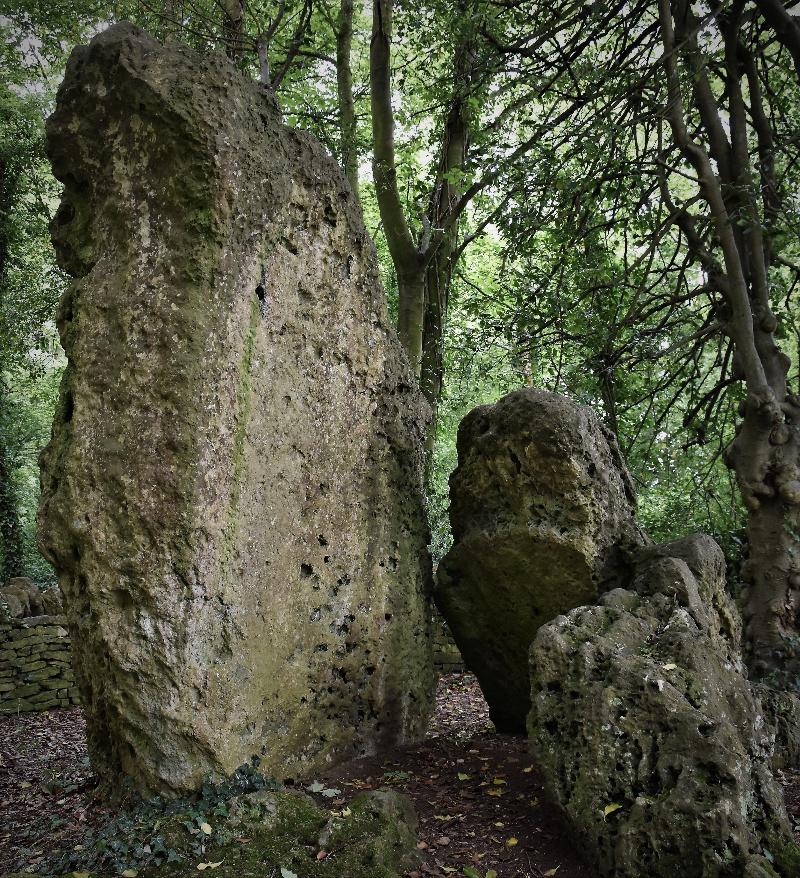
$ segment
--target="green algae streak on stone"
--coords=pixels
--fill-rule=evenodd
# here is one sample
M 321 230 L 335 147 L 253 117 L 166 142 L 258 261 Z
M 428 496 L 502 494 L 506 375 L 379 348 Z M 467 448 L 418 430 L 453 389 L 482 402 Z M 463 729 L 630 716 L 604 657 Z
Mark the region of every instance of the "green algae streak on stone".
M 741 656 L 741 621 L 726 590 L 724 554 L 710 537 L 700 535 L 639 551 L 630 588 L 610 590 L 596 605 L 577 608 L 539 629 L 531 648 L 532 707 L 528 723 L 532 749 L 544 776 L 546 792 L 563 809 L 595 858 L 599 875 L 611 878 L 674 878 L 796 878 L 800 873 L 800 853 L 793 843 L 781 789 L 770 771 L 774 733 L 746 677 Z
M 433 685 L 429 624 L 430 567 L 422 490 L 422 437 L 428 415 L 388 319 L 373 248 L 345 178 L 314 138 L 283 126 L 274 100 L 220 57 L 161 45 L 131 25 L 117 25 L 73 52 L 48 129 L 50 160 L 66 191 L 51 231 L 61 263 L 75 278 L 61 305 L 59 327 L 68 362 L 52 439 L 42 458 L 41 548 L 57 569 L 65 595 L 94 764 L 108 782 L 127 774 L 140 790 L 167 793 L 196 788 L 204 776 L 222 777 L 256 754 L 268 774 L 293 777 L 338 760 L 418 738 L 425 729 Z
M 633 517 L 634 497 L 630 479 L 614 439 L 592 411 L 558 395 L 528 388 L 510 393 L 494 404 L 475 408 L 461 423 L 458 434 L 458 466 L 450 480 L 450 517 L 455 543 L 436 571 L 436 601 L 456 640 L 467 667 L 476 674 L 490 708 L 490 715 L 499 731 L 524 732 L 529 705 L 528 651 L 537 629 L 560 613 L 593 600 L 621 574 L 627 549 L 646 541 Z

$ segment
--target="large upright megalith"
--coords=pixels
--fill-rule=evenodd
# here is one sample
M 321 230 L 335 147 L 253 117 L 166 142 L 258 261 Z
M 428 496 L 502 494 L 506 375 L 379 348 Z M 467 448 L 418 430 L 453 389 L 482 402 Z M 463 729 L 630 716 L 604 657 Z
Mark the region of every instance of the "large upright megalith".
M 613 437 L 591 410 L 558 395 L 539 390 L 525 389 L 510 393 L 493 405 L 477 407 L 462 421 L 458 433 L 458 466 L 450 480 L 450 516 L 455 542 L 437 570 L 436 601 L 448 623 L 468 667 L 476 673 L 490 708 L 490 716 L 500 731 L 523 732 L 529 707 L 528 650 L 538 628 L 566 610 L 593 601 L 623 574 L 627 550 L 646 540 L 634 519 L 631 480 Z
M 41 547 L 58 571 L 67 606 L 94 762 L 105 779 L 128 774 L 140 789 L 167 792 L 196 788 L 205 775 L 222 776 L 256 755 L 267 773 L 283 778 L 420 735 L 426 723 L 433 680 L 429 641 L 429 563 L 422 491 L 421 440 L 427 415 L 387 316 L 373 249 L 350 189 L 336 165 L 312 137 L 283 126 L 273 98 L 220 57 L 160 44 L 130 25 L 117 25 L 73 52 L 48 131 L 50 159 L 66 190 L 52 230 L 61 263 L 75 278 L 61 305 L 59 326 L 69 362 L 51 443 L 42 457 Z

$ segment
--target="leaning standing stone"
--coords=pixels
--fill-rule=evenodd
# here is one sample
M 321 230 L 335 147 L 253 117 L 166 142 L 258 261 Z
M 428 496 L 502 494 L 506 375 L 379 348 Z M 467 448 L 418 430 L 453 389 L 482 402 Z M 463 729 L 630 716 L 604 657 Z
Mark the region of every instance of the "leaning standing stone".
M 450 516 L 455 542 L 437 572 L 436 601 L 453 633 L 467 666 L 476 674 L 489 705 L 491 717 L 499 731 L 523 732 L 529 707 L 528 650 L 538 627 L 573 607 L 595 600 L 624 571 L 626 550 L 645 541 L 633 518 L 634 498 L 630 477 L 618 451 L 615 439 L 589 408 L 578 406 L 560 395 L 527 389 L 510 393 L 494 404 L 476 408 L 463 420 L 458 433 L 458 467 L 450 478 Z

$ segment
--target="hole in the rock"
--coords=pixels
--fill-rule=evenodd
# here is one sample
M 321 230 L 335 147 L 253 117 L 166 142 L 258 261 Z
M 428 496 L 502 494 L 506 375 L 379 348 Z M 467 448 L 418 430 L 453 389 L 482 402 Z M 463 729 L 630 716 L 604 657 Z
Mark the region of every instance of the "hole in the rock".
M 54 220 L 54 224 L 60 226 L 68 225 L 75 217 L 76 213 L 73 205 L 67 202 L 62 202 L 56 213 Z

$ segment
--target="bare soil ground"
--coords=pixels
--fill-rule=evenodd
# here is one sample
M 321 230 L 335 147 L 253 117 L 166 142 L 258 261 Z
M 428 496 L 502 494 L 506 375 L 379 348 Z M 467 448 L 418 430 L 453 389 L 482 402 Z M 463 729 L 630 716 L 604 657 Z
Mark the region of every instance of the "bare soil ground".
M 581 844 L 542 795 L 541 780 L 529 756 L 525 738 L 495 734 L 478 685 L 471 675 L 449 675 L 440 681 L 435 715 L 427 740 L 420 745 L 344 764 L 318 779 L 342 791 L 335 803 L 344 806 L 357 791 L 390 785 L 412 797 L 420 819 L 419 840 L 422 862 L 410 878 L 495 875 L 499 878 L 593 878 L 593 871 L 581 861 Z M 85 728 L 80 708 L 0 718 L 0 874 L 16 870 L 40 873 L 50 853 L 72 850 L 83 842 L 87 829 L 104 825 L 115 812 L 96 795 L 96 783 L 86 755 Z M 800 831 L 800 772 L 782 772 L 777 776 L 785 788 L 787 804 L 796 829 Z M 331 799 L 319 801 L 330 808 Z

